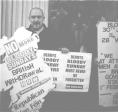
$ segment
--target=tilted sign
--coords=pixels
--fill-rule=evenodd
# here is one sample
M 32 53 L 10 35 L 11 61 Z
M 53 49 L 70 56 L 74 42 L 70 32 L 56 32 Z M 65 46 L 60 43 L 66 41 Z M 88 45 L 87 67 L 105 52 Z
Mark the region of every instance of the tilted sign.
M 44 101 L 44 97 L 47 95 L 50 90 L 54 88 L 53 83 L 51 71 L 49 67 L 45 64 L 43 60 L 41 60 L 38 56 L 36 48 L 37 48 L 37 43 L 39 39 L 36 39 L 39 37 L 35 34 L 31 34 L 33 33 L 28 31 L 23 27 L 22 27 L 17 30 L 16 31 L 11 39 L 8 40 L 4 45 L 5 51 L 6 49 L 5 63 L 1 65 L 3 78 L 1 77 L 4 83 L 3 85 L 2 83 L 4 89 L 9 88 L 12 86 L 13 86 L 13 88 L 10 92 L 11 98 L 11 103 L 10 105 L 12 112 L 27 112 L 36 111 L 40 109 Z

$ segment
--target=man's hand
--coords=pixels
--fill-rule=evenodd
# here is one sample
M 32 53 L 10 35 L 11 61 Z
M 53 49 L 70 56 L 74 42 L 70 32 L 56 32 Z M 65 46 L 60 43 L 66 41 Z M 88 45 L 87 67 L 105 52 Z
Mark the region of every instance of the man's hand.
M 67 48 L 60 48 L 61 52 L 64 54 L 65 54 L 69 53 L 69 49 Z

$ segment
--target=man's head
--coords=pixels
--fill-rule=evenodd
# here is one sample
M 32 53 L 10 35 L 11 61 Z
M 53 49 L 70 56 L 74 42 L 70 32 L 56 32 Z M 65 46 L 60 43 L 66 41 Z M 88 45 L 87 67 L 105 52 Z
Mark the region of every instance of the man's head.
M 29 18 L 30 22 L 31 25 L 34 30 L 37 31 L 41 28 L 42 28 L 44 19 L 45 18 L 43 12 L 43 10 L 39 8 L 32 8 L 30 12 Z

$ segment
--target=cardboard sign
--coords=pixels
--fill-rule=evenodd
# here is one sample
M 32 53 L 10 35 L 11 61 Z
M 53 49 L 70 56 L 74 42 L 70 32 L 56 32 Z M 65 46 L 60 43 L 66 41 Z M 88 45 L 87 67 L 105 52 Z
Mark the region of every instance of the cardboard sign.
M 51 72 L 53 76 L 53 80 L 56 85 L 55 91 L 70 92 L 88 92 L 90 79 L 91 69 L 91 62 L 92 54 L 88 53 L 70 52 L 66 54 L 61 53 L 61 51 L 55 51 L 43 50 L 39 50 L 38 53 L 40 56 L 47 64 L 51 69 Z
M 106 107 L 113 106 L 118 106 L 118 51 L 118 22 L 100 22 L 97 27 L 98 29 L 98 62 L 98 66 L 99 84 L 99 104 Z
M 6 74 L 6 72 L 2 72 L 7 76 L 4 80 L 5 89 L 10 87 L 13 86 L 13 88 L 10 92 L 11 98 L 11 102 L 10 106 L 12 111 L 15 112 L 23 112 L 28 110 L 29 111 L 33 111 L 41 108 L 39 107 L 42 107 L 37 105 L 42 105 L 44 98 L 48 93 L 50 90 L 54 88 L 52 76 L 50 68 L 44 62 L 38 55 L 37 50 L 37 42 L 39 42 L 38 35 L 36 34 L 32 34 L 32 32 L 28 31 L 23 27 L 22 27 L 17 30 L 16 31 L 11 39 L 10 39 L 4 44 L 4 48 L 6 52 L 5 61 L 4 67 L 5 66 L 7 67 L 6 71 L 10 74 Z M 34 106 L 32 108 L 32 105 L 36 105 Z

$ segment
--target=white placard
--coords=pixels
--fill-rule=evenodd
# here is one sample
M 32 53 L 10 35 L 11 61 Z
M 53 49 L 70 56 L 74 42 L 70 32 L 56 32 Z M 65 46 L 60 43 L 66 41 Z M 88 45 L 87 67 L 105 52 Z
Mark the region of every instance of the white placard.
M 34 111 L 40 108 L 44 100 L 44 98 L 48 93 L 50 90 L 54 88 L 53 79 L 50 68 L 47 64 L 45 64 L 43 60 L 39 57 L 36 48 L 37 50 L 37 42 L 39 42 L 39 38 L 37 34 L 31 34 L 33 33 L 27 30 L 23 27 L 22 27 L 17 30 L 16 31 L 11 39 L 10 39 L 4 44 L 4 48 L 6 52 L 5 60 L 5 64 L 3 64 L 0 66 L 4 65 L 5 68 L 1 67 L 6 71 L 3 72 L 6 77 L 2 78 L 4 85 L 3 83 L 5 89 L 10 87 L 13 86 L 13 88 L 10 92 L 11 98 L 11 102 L 10 106 L 12 111 L 15 112 Z
M 51 71 L 53 76 L 53 81 L 56 83 L 57 87 L 53 90 L 57 91 L 68 92 L 88 92 L 90 79 L 91 69 L 91 62 L 92 54 L 90 53 L 84 53 L 74 52 L 70 52 L 66 54 L 61 53 L 61 51 L 57 51 L 43 50 L 39 50 L 38 53 L 40 55 L 39 57 L 43 58 L 43 59 L 47 64 L 47 65 L 51 67 Z
M 113 106 L 118 106 L 118 22 L 100 22 L 97 27 L 98 37 L 98 66 L 99 84 L 99 104 L 106 107 Z

